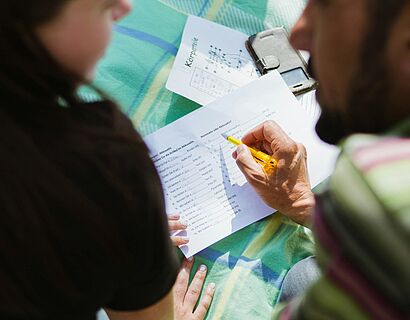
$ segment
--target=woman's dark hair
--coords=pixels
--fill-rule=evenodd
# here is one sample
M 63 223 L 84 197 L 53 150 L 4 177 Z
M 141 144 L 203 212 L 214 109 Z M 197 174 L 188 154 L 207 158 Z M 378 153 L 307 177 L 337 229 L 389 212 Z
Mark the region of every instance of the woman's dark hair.
M 65 4 L 71 0 L 2 0 L 0 6 L 0 95 L 4 101 L 6 99 L 15 102 L 17 98 L 21 103 L 33 105 L 55 105 L 62 99 L 66 104 L 74 106 L 79 102 L 75 90 L 77 84 L 81 80 L 57 64 L 39 40 L 35 33 L 35 28 L 44 23 L 56 17 Z
M 0 242 L 0 319 L 70 319 L 82 320 L 86 311 L 89 320 L 95 316 L 95 311 L 102 306 L 120 305 L 128 296 L 138 310 L 138 299 L 135 287 L 142 283 L 151 286 L 151 275 L 162 270 L 173 257 L 167 227 L 161 183 L 145 144 L 132 125 L 111 101 L 85 104 L 76 96 L 76 88 L 81 80 L 58 65 L 40 42 L 34 31 L 36 27 L 53 19 L 70 0 L 0 0 Z M 130 292 L 121 292 L 128 287 Z

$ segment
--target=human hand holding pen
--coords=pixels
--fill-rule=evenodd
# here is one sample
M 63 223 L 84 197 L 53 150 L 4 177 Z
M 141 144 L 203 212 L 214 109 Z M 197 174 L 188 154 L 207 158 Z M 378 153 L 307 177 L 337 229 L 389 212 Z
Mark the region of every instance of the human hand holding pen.
M 234 159 L 246 178 L 267 205 L 279 211 L 301 225 L 309 225 L 311 215 L 315 202 L 308 176 L 306 150 L 303 145 L 299 144 L 294 141 L 273 121 L 266 121 L 250 131 L 241 139 L 245 146 L 241 144 L 233 154 Z M 270 172 L 266 172 L 259 163 L 255 162 L 254 158 L 246 145 L 271 155 L 276 162 L 275 168 Z
M 255 149 L 249 146 L 247 146 L 251 154 L 255 161 L 261 165 L 266 174 L 270 175 L 276 167 L 277 164 L 275 159 L 270 155 L 267 154 L 260 150 Z M 237 146 L 238 146 L 244 143 L 243 142 L 231 136 L 224 134 L 222 134 L 223 137 L 233 144 Z

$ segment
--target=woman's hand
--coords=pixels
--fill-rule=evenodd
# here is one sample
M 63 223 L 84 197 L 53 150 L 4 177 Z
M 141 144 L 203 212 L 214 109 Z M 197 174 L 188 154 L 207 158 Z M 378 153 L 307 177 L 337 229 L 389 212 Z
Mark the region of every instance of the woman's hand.
M 212 283 L 208 285 L 200 301 L 198 302 L 200 296 L 206 275 L 207 269 L 205 265 L 201 265 L 197 271 L 189 286 L 188 286 L 190 274 L 194 259 L 189 260 L 184 259 L 173 290 L 174 296 L 174 320 L 200 320 L 204 319 L 211 304 L 215 289 L 215 284 Z M 198 304 L 195 310 L 195 306 L 198 303 Z
M 267 205 L 279 211 L 301 225 L 308 225 L 313 207 L 315 203 L 308 176 L 306 150 L 304 146 L 295 142 L 273 121 L 267 121 L 258 126 L 246 134 L 242 139 L 243 143 L 270 154 L 277 162 L 277 166 L 273 172 L 269 175 L 265 173 L 261 166 L 255 162 L 248 148 L 243 145 L 239 146 L 233 155 L 238 166 L 245 176 L 247 180 L 261 197 Z
M 186 230 L 187 226 L 187 225 L 180 220 L 180 215 L 176 214 L 173 214 L 168 216 L 169 231 L 175 233 L 175 231 L 179 231 Z M 190 241 L 187 237 L 179 236 L 171 236 L 171 240 L 174 246 L 178 246 L 185 245 Z

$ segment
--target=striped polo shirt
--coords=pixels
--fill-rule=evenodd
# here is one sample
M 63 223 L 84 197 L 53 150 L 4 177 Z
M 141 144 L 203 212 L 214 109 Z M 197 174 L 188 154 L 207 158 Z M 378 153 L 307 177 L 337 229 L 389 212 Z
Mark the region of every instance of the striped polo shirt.
M 287 319 L 410 319 L 410 118 L 396 129 L 382 136 L 360 134 L 349 137 L 341 146 L 342 151 L 337 163 L 335 171 L 325 187 L 317 196 L 313 230 L 315 235 L 317 261 L 323 275 L 300 297 L 286 305 L 279 305 L 273 318 Z

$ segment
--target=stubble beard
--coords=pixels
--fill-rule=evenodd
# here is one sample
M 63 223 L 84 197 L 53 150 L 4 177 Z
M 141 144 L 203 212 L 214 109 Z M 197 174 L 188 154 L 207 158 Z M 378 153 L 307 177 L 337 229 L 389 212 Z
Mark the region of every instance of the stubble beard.
M 353 76 L 350 87 L 348 101 L 347 105 L 343 108 L 331 108 L 321 99 L 320 86 L 316 95 L 322 111 L 315 128 L 320 139 L 327 143 L 335 145 L 348 136 L 357 133 L 363 133 L 378 134 L 383 132 L 390 128 L 394 123 L 389 117 L 388 108 L 394 108 L 394 102 L 391 96 L 391 90 L 389 78 L 385 65 L 381 63 L 378 67 L 365 70 L 364 66 Z

